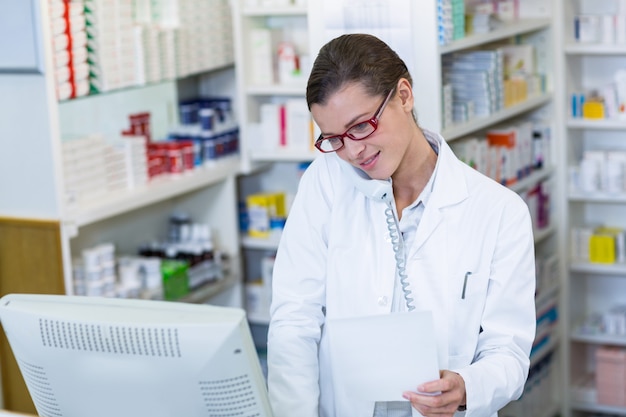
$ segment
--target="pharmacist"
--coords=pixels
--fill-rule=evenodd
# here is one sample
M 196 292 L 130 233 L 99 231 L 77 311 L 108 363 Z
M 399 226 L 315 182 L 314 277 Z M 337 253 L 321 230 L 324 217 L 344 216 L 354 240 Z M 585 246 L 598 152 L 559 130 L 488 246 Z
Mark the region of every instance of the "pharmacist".
M 307 99 L 312 115 L 322 132 L 315 146 L 325 154 L 315 160 L 303 175 L 282 236 L 274 266 L 271 317 L 268 339 L 269 395 L 276 417 L 363 417 L 454 416 L 481 417 L 496 416 L 497 411 L 521 395 L 529 371 L 529 356 L 536 325 L 534 299 L 535 282 L 534 243 L 529 209 L 520 196 L 459 161 L 441 136 L 421 129 L 413 112 L 414 98 L 411 77 L 403 61 L 386 44 L 371 35 L 351 34 L 334 39 L 322 48 L 314 64 L 307 88 Z M 399 313 L 410 309 L 432 311 L 439 357 L 440 379 L 415 383 L 415 388 L 397 394 L 406 401 L 357 401 L 338 395 L 328 358 L 336 358 L 326 333 L 332 319 Z M 391 180 L 393 196 L 391 210 L 399 219 L 399 227 L 405 240 L 407 282 L 411 297 L 401 288 L 402 277 L 394 257 L 385 204 L 368 197 L 340 165 L 357 167 L 374 179 Z M 366 368 L 386 352 L 379 352 L 361 365 Z

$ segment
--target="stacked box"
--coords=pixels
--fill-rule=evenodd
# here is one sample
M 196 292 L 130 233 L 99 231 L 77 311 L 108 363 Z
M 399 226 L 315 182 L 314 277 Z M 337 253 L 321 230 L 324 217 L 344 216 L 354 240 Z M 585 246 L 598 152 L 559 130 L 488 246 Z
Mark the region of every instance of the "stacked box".
M 177 39 L 177 59 L 184 74 L 201 72 L 233 62 L 234 52 L 231 11 L 228 0 L 179 0 L 180 34 Z M 208 20 L 212 24 L 207 24 Z
M 103 92 L 136 85 L 137 81 L 135 71 L 136 65 L 134 24 L 133 19 L 133 7 L 130 0 L 84 0 L 87 29 L 88 60 L 90 69 L 90 87 L 92 92 Z
M 161 76 L 163 80 L 172 80 L 177 77 L 176 50 L 176 37 L 177 29 L 172 29 L 167 28 L 159 30 L 158 35 L 159 48 L 161 52 L 160 56 Z
M 438 0 L 437 4 L 438 14 L 438 32 L 439 42 L 441 45 L 445 45 L 455 40 L 461 39 L 465 37 L 465 4 L 463 0 Z
M 149 8 L 150 10 L 150 20 L 156 27 L 163 28 L 176 28 L 180 27 L 180 22 L 179 13 L 180 8 L 179 6 L 180 0 L 151 0 Z
M 52 36 L 52 47 L 55 70 L 57 97 L 60 101 L 85 95 L 89 93 L 87 54 L 86 47 L 85 17 L 83 11 L 83 0 L 49 0 L 50 24 Z
M 452 126 L 453 122 L 453 89 L 452 84 L 446 83 L 442 87 L 442 123 L 444 128 Z
M 268 323 L 271 303 L 272 289 L 272 277 L 275 260 L 275 256 L 271 254 L 263 257 L 260 262 L 261 266 L 260 279 L 251 282 L 247 282 L 245 287 L 246 299 L 246 311 L 249 321 L 256 323 Z
M 104 155 L 105 143 L 101 136 L 94 135 L 73 140 L 67 140 L 62 143 L 63 167 L 66 202 L 70 205 L 86 200 L 101 196 L 106 193 L 106 170 L 103 155 Z
M 503 60 L 503 52 L 501 48 L 477 50 L 459 52 L 443 55 L 443 83 L 453 85 L 453 100 L 454 104 L 472 102 L 473 114 L 479 117 L 486 117 L 502 109 L 504 105 L 504 98 L 503 83 L 504 79 Z
M 453 31 L 453 39 L 456 40 L 464 38 L 466 34 L 465 27 L 465 4 L 464 0 L 452 0 L 452 9 Z
M 175 52 L 176 74 L 180 77 L 184 77 L 193 73 L 191 66 L 191 57 L 192 55 L 190 47 L 190 38 L 192 37 L 188 30 L 181 28 L 175 32 Z
M 127 177 L 126 178 L 126 184 L 129 189 L 142 186 L 146 184 L 148 180 L 148 174 L 146 137 L 142 136 L 124 136 L 117 146 L 121 148 L 124 156 Z
M 63 165 L 65 188 L 68 205 L 81 202 L 106 195 L 146 184 L 148 178 L 147 155 L 145 137 L 141 136 L 125 136 L 113 142 L 107 142 L 102 136 L 94 135 L 63 142 Z
M 286 216 L 287 208 L 285 202 L 286 197 L 284 192 L 257 193 L 247 196 L 246 201 L 249 223 L 248 232 L 249 236 L 257 238 L 269 238 L 273 230 L 282 230 Z
M 115 287 L 117 279 L 115 264 L 115 246 L 111 243 L 103 243 L 96 246 L 82 250 L 82 257 L 73 259 L 72 263 L 74 295 L 99 296 L 115 296 Z
M 452 14 L 452 4 L 451 0 L 438 0 L 437 4 L 438 10 L 438 27 L 439 35 L 438 33 L 439 41 L 439 45 L 445 45 L 449 43 L 453 40 L 453 31 L 454 33 Z
M 146 34 L 148 37 L 144 46 L 147 48 L 157 48 L 158 54 L 153 51 L 146 52 L 146 57 L 150 62 L 145 64 L 146 68 L 152 65 L 158 65 L 160 74 L 157 81 L 162 80 L 169 80 L 177 78 L 176 44 L 178 28 L 180 27 L 179 8 L 179 0 L 151 0 L 149 8 L 150 15 L 145 17 L 144 21 L 148 21 L 149 30 Z
M 137 68 L 139 73 L 143 72 L 142 76 L 145 83 L 152 83 L 162 81 L 161 56 L 159 37 L 159 29 L 149 24 L 146 24 L 135 27 L 136 34 L 135 39 L 136 44 L 135 48 L 140 51 L 140 56 L 142 60 L 138 62 Z
M 112 146 L 105 146 L 103 155 L 105 166 L 106 190 L 110 193 L 125 189 L 127 188 L 127 171 L 125 154 L 123 148 L 120 148 Z
M 596 376 L 597 400 L 598 404 L 620 407 L 626 406 L 626 349 L 615 347 L 599 347 L 596 352 Z

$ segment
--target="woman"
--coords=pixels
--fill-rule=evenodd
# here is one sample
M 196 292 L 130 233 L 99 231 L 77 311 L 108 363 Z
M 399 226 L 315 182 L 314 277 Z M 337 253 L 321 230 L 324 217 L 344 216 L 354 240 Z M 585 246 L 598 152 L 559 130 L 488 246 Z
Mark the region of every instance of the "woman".
M 309 78 L 306 95 L 311 114 L 322 132 L 315 146 L 325 154 L 315 160 L 303 175 L 279 247 L 274 268 L 271 319 L 268 340 L 269 392 L 276 417 L 351 416 L 453 416 L 495 416 L 500 408 L 521 395 L 529 367 L 529 355 L 535 331 L 535 278 L 533 234 L 528 209 L 519 196 L 459 161 L 440 135 L 420 129 L 413 112 L 414 98 L 411 77 L 403 61 L 385 43 L 370 35 L 350 34 L 333 39 L 320 50 Z M 356 402 L 336 396 L 328 361 L 331 353 L 324 326 L 326 320 L 407 311 L 384 213 L 386 207 L 360 192 L 341 166 L 346 163 L 360 169 L 373 179 L 392 179 L 393 203 L 405 244 L 406 271 L 415 309 L 432 311 L 439 354 L 440 379 L 416 386 L 414 391 L 402 393 L 406 402 Z

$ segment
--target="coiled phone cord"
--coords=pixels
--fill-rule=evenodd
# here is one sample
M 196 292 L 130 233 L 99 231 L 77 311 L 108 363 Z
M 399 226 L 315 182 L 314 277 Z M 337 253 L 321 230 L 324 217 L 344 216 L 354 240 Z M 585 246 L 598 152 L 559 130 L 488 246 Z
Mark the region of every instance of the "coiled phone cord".
M 399 225 L 392 203 L 389 201 L 385 210 L 387 226 L 389 232 L 394 253 L 397 271 L 408 311 L 411 311 L 415 309 L 411 295 L 411 291 L 409 288 L 408 277 L 406 273 L 406 259 L 404 242 L 401 234 Z

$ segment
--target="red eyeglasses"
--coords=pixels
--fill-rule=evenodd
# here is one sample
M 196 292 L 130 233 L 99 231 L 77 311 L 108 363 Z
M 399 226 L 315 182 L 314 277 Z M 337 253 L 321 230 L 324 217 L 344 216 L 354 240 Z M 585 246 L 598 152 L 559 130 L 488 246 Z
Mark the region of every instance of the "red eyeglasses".
M 336 151 L 340 149 L 344 146 L 344 136 L 356 141 L 365 139 L 374 133 L 377 129 L 379 123 L 379 119 L 388 102 L 395 91 L 395 87 L 389 93 L 376 112 L 373 117 L 365 121 L 360 122 L 353 125 L 340 135 L 335 135 L 327 137 L 319 136 L 315 143 L 315 147 L 322 152 L 327 153 Z

